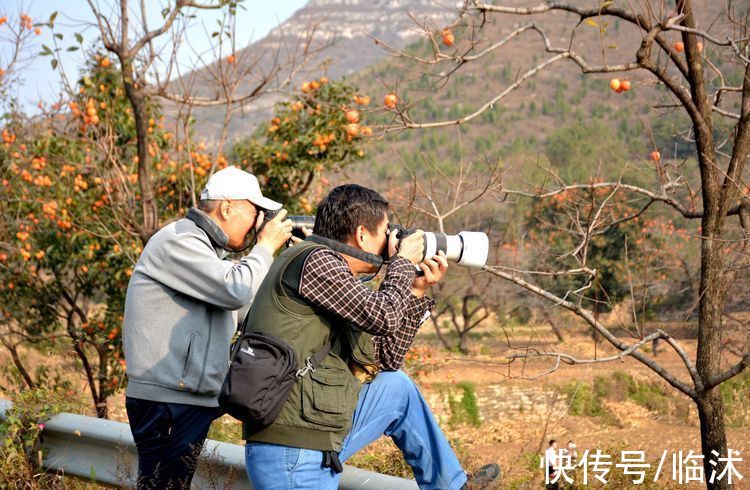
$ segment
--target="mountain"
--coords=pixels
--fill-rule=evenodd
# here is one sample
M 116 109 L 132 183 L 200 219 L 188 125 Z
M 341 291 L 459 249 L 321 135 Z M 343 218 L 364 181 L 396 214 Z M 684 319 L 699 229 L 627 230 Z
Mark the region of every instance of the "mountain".
M 403 48 L 419 39 L 420 33 L 415 20 L 441 26 L 455 18 L 455 11 L 432 0 L 310 0 L 308 4 L 301 8 L 262 39 L 237 52 L 237 71 L 251 71 L 237 86 L 236 94 L 248 93 L 257 83 L 258 77 L 270 72 L 275 60 L 282 66 L 300 54 L 313 31 L 311 51 L 320 50 L 309 57 L 294 79 L 295 85 L 305 78 L 318 77 L 324 74 L 333 79 L 352 75 L 386 57 L 388 53 L 374 42 L 375 38 L 397 48 Z M 229 127 L 228 141 L 250 134 L 259 122 L 268 119 L 274 103 L 282 97 L 278 94 L 268 94 L 252 103 L 236 109 Z M 192 78 L 193 94 L 206 97 L 218 96 L 219 85 L 215 81 L 227 66 L 214 63 L 202 69 L 184 76 L 181 81 L 172 82 L 189 84 Z M 193 111 L 200 134 L 209 143 L 215 142 L 219 136 L 225 115 L 224 107 L 195 107 Z M 177 108 L 165 107 L 166 113 L 174 115 Z M 280 75 L 284 79 L 288 74 L 288 70 L 283 70 Z
M 683 113 L 653 108 L 671 101 L 651 75 L 641 70 L 614 74 L 605 73 L 584 75 L 572 61 L 562 60 L 542 71 L 469 123 L 430 130 L 406 130 L 375 141 L 364 161 L 348 168 L 345 174 L 328 180 L 378 181 L 385 188 L 394 187 L 389 183 L 408 183 L 410 173 L 425 168 L 427 159 L 449 175 L 460 161 L 502 161 L 504 181 L 516 187 L 528 187 L 552 161 L 564 180 L 580 180 L 590 173 L 613 176 L 626 160 L 649 168 L 648 154 L 655 148 L 676 161 L 691 155 L 692 145 L 674 135 L 686 127 Z M 291 57 L 315 26 L 317 43 L 334 42 L 311 60 L 293 84 L 325 74 L 331 79 L 346 77 L 365 94 L 370 95 L 374 103 L 362 112 L 367 125 L 391 121 L 393 114 L 381 108 L 386 85 L 396 90 L 401 100 L 410 105 L 410 115 L 416 123 L 448 120 L 466 116 L 509 87 L 528 70 L 553 56 L 545 51 L 542 37 L 533 30 L 526 31 L 479 61 L 468 64 L 445 81 L 441 76 L 452 68 L 451 62 L 427 66 L 390 56 L 372 38 L 429 58 L 432 47 L 415 23 L 427 21 L 435 30 L 454 21 L 456 12 L 431 0 L 313 0 L 264 38 L 238 53 L 238 66 L 268 69 L 272 53 L 282 52 Z M 556 12 L 533 17 L 491 14 L 476 35 L 476 53 L 532 21 L 545 30 L 553 46 L 566 48 L 575 29 L 571 47 L 591 64 L 632 62 L 643 35 L 639 29 L 615 19 L 596 19 L 581 23 L 574 14 Z M 260 121 L 267 121 L 273 104 L 284 95 L 270 93 L 255 104 L 236 110 L 230 125 L 227 151 L 235 138 L 249 135 Z M 223 108 L 195 108 L 196 132 L 209 143 L 216 141 L 224 116 Z M 721 16 L 721 3 L 708 2 L 696 8 L 701 26 Z M 620 95 L 611 90 L 608 83 L 613 76 L 630 80 L 633 89 Z M 471 30 L 456 27 L 456 50 L 465 49 Z M 710 27 L 714 36 L 726 36 L 730 27 L 719 21 Z M 506 0 L 501 3 L 516 7 L 533 3 L 528 0 Z M 667 39 L 679 41 L 677 32 L 670 32 Z M 204 94 L 209 94 L 211 84 L 202 84 Z M 708 47 L 707 56 L 714 57 L 713 47 Z M 245 86 L 237 88 L 239 93 L 248 91 Z

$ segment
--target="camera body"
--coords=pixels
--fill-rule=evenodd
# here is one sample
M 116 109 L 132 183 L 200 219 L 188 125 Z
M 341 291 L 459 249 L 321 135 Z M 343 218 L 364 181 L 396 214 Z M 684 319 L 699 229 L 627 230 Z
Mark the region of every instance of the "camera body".
M 288 215 L 286 218 L 292 221 L 292 235 L 301 239 L 306 238 L 302 230 L 304 228 L 313 229 L 315 221 L 315 216 L 293 215 Z M 273 211 L 267 210 L 265 212 L 263 225 L 274 218 L 278 214 L 280 210 Z
M 456 235 L 451 235 L 439 232 L 431 232 L 425 231 L 424 236 L 425 247 L 422 260 L 431 258 L 441 251 L 445 254 L 447 259 L 460 265 L 468 267 L 481 268 L 486 264 L 489 250 L 489 238 L 484 232 L 461 231 Z M 292 235 L 305 239 L 302 228 L 314 229 L 315 221 L 315 216 L 291 215 L 286 217 L 292 221 Z M 396 224 L 390 224 L 389 231 L 397 233 L 397 238 L 402 239 L 417 230 L 408 229 Z M 265 221 L 271 220 L 277 215 L 278 211 L 266 211 Z

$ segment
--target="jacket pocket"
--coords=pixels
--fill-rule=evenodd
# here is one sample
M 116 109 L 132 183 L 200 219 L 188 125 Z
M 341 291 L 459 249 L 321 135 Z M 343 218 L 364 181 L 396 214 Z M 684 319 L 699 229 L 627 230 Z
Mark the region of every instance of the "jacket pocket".
M 309 422 L 336 430 L 343 429 L 350 424 L 357 401 L 360 385 L 357 379 L 352 376 L 348 369 L 337 366 L 327 366 L 321 365 L 313 372 L 308 373 L 302 380 L 302 418 Z
M 192 356 L 195 349 L 195 341 L 196 333 L 192 332 L 189 336 L 186 350 L 184 356 L 183 366 L 182 370 L 178 384 L 180 389 L 185 389 L 186 385 L 185 381 L 188 375 Z

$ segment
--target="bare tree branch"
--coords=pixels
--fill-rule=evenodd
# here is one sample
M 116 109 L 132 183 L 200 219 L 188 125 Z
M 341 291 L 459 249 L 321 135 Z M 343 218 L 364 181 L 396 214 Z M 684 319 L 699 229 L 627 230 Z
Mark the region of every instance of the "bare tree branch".
M 595 319 L 593 313 L 583 308 L 579 305 L 566 300 L 546 290 L 528 282 L 517 276 L 506 272 L 491 265 L 486 265 L 482 269 L 497 276 L 517 284 L 532 292 L 572 311 L 582 318 L 588 323 L 611 344 L 619 350 L 624 351 L 630 347 L 612 334 L 605 326 Z M 636 349 L 628 354 L 636 359 L 651 369 L 671 385 L 692 399 L 697 398 L 696 390 L 674 376 L 656 361 L 647 357 Z M 695 386 L 704 386 L 692 362 L 686 358 L 682 358 Z

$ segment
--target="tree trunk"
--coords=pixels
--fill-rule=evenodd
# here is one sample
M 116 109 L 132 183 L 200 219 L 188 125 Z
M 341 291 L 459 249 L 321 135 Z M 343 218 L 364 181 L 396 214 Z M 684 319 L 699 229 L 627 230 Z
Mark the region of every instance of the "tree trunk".
M 721 350 L 721 341 L 723 326 L 723 313 L 726 296 L 726 274 L 722 260 L 723 248 L 719 239 L 721 234 L 713 231 L 703 232 L 706 236 L 702 245 L 698 343 L 696 368 L 702 380 L 708 380 L 720 372 Z M 723 404 L 719 388 L 716 387 L 698 394 L 697 406 L 700 421 L 703 458 L 707 489 L 724 489 L 729 487 L 725 481 L 711 483 L 707 482 L 713 470 L 718 475 L 724 470 L 724 463 L 718 463 L 718 457 L 711 452 L 714 451 L 722 457 L 727 457 L 727 446 Z M 704 230 L 709 226 L 710 218 L 703 218 Z M 719 464 L 715 467 L 708 462 L 712 459 Z
M 599 301 L 598 288 L 594 292 L 594 318 L 597 323 L 599 320 L 599 311 L 600 305 Z M 595 359 L 596 357 L 598 344 L 601 340 L 599 334 L 595 328 L 591 330 L 592 340 L 594 341 L 594 345 Z
M 702 394 L 697 402 L 698 413 L 700 421 L 702 452 L 704 459 L 703 465 L 705 474 L 706 488 L 713 490 L 729 489 L 727 475 L 718 482 L 718 476 L 723 472 L 725 464 L 718 461 L 719 457 L 727 457 L 727 445 L 723 402 L 719 388 L 716 387 Z M 713 471 L 717 475 L 713 483 L 709 482 Z M 711 460 L 717 462 L 717 466 L 710 465 Z M 720 456 L 713 455 L 712 451 L 716 451 Z
M 545 319 L 549 324 L 553 332 L 557 338 L 559 343 L 564 343 L 564 338 L 560 329 L 553 320 L 552 316 L 546 308 L 542 309 L 542 313 Z
M 106 397 L 104 399 L 100 399 L 96 404 L 96 409 L 97 417 L 101 419 L 108 419 L 108 405 Z
M 699 321 L 696 369 L 701 380 L 707 381 L 720 372 L 721 362 L 721 340 L 723 328 L 722 321 L 729 278 L 724 262 L 726 244 L 723 240 L 723 225 L 726 214 L 725 204 L 728 197 L 722 189 L 724 171 L 717 166 L 715 141 L 713 136 L 712 107 L 708 99 L 701 56 L 697 48 L 697 37 L 684 31 L 681 38 L 685 44 L 691 97 L 699 114 L 691 116 L 695 133 L 696 149 L 701 176 L 703 215 L 701 221 L 701 270 L 699 296 Z M 726 465 L 718 462 L 718 458 L 727 456 L 726 434 L 722 399 L 718 388 L 697 391 L 697 401 L 701 430 L 701 437 L 706 485 L 709 489 L 728 489 L 727 480 L 709 482 L 712 471 L 720 474 Z M 689 0 L 678 0 L 677 12 L 685 15 L 680 24 L 690 28 L 696 28 L 692 4 Z M 740 149 L 740 145 L 733 149 L 733 161 Z M 726 177 L 733 181 L 735 177 L 731 170 Z M 712 458 L 718 463 L 715 467 L 709 463 Z
M 459 343 L 458 347 L 460 351 L 464 354 L 468 354 L 469 352 L 468 346 L 469 332 L 468 330 L 461 330 L 459 336 Z
M 699 157 L 703 186 L 702 192 L 704 214 L 701 221 L 701 229 L 703 237 L 701 243 L 701 267 L 700 271 L 698 340 L 696 360 L 696 369 L 700 378 L 707 382 L 721 371 L 721 344 L 723 329 L 723 316 L 726 300 L 726 292 L 732 277 L 725 264 L 726 244 L 723 240 L 723 218 L 720 204 L 721 196 L 720 179 L 712 163 L 715 157 L 714 146 L 701 145 L 699 136 L 698 148 L 706 148 Z M 706 486 L 710 489 L 724 489 L 729 487 L 725 481 L 709 483 L 710 474 L 715 471 L 718 475 L 723 471 L 725 464 L 718 462 L 718 457 L 727 457 L 727 447 L 723 405 L 719 389 L 715 388 L 698 392 L 697 405 L 699 414 Z M 702 137 L 708 141 L 712 142 L 710 134 Z M 710 464 L 711 459 L 717 462 L 716 467 Z M 716 452 L 719 456 L 711 453 Z
M 36 386 L 31 376 L 26 369 L 18 354 L 16 345 L 11 345 L 2 340 L 2 343 L 11 354 L 13 362 L 16 368 L 27 386 L 27 388 L 32 389 Z
M 564 343 L 565 340 L 562 334 L 560 329 L 556 326 L 556 324 L 551 321 L 550 320 L 550 325 L 553 332 L 557 338 L 558 339 L 558 343 Z
M 133 76 L 134 71 L 131 60 L 121 60 L 123 81 L 125 91 L 132 108 L 135 122 L 137 142 L 138 168 L 138 181 L 141 192 L 142 218 L 138 231 L 141 240 L 145 244 L 158 229 L 158 217 L 154 191 L 148 159 L 148 114 L 146 98 Z
M 439 323 L 437 318 L 431 316 L 430 318 L 434 326 L 437 338 L 442 344 L 446 350 L 450 350 L 451 346 L 450 344 L 443 334 L 440 328 Z

